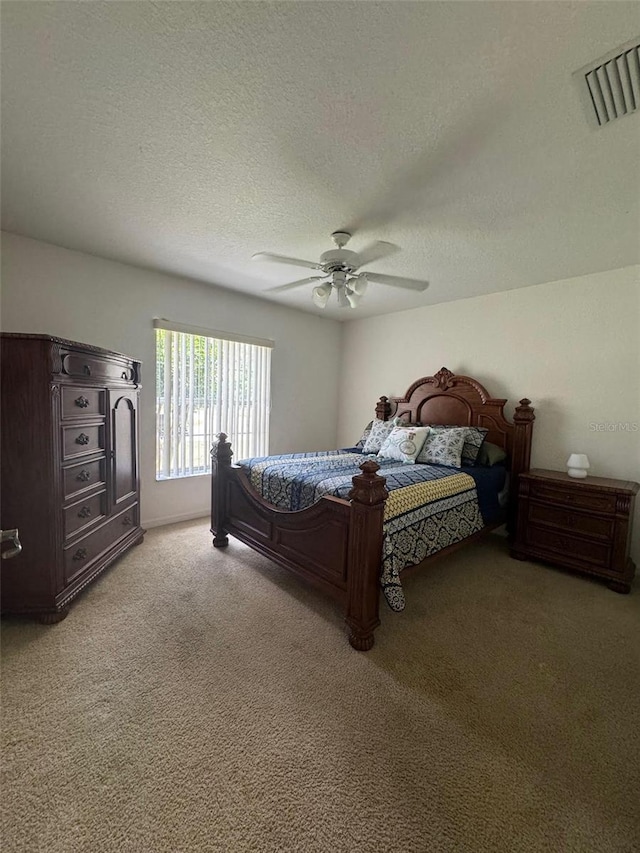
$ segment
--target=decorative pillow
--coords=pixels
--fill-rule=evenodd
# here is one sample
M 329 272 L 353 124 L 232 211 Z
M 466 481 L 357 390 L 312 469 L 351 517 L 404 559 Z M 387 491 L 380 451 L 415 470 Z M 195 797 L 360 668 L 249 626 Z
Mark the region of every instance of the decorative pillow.
M 430 429 L 416 461 L 422 463 L 443 465 L 458 468 L 462 467 L 462 453 L 464 445 L 465 435 L 464 427 L 437 431 Z
M 362 454 L 378 454 L 384 441 L 398 423 L 399 419 L 395 418 L 386 422 L 376 418 L 372 423 L 371 430 L 362 448 Z
M 454 429 L 461 429 L 465 431 L 465 436 L 462 457 L 462 463 L 469 465 L 475 465 L 482 445 L 488 432 L 488 428 L 474 427 L 457 427 L 453 425 L 430 425 L 432 432 L 439 432 Z
M 407 464 L 414 464 L 429 432 L 429 427 L 408 427 L 396 426 L 391 431 L 381 446 L 378 456 L 400 461 Z
M 357 443 L 356 443 L 355 447 L 359 448 L 363 448 L 370 434 L 373 422 L 371 420 L 365 428 L 361 437 Z
M 492 443 L 485 441 L 481 447 L 477 459 L 477 464 L 489 466 L 492 466 L 506 460 L 508 455 L 504 449 Z

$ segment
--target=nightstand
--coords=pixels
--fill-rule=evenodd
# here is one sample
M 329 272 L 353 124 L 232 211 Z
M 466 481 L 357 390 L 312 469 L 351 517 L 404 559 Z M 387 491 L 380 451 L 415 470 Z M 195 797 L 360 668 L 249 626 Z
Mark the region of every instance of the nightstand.
M 510 553 L 516 559 L 536 559 L 605 579 L 611 589 L 621 593 L 628 593 L 635 573 L 635 566 L 629 555 L 634 501 L 640 487 L 636 482 L 594 477 L 579 479 L 569 477 L 566 473 L 540 469 L 534 469 L 519 476 L 518 516 L 515 540 Z

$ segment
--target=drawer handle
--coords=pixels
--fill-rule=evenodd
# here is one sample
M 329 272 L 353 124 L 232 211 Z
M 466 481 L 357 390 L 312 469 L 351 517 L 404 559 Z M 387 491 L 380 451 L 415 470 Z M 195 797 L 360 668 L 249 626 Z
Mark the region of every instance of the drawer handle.
M 75 399 L 75 405 L 81 408 L 85 408 L 89 406 L 89 400 L 85 397 L 82 395 Z
M 84 482 L 88 481 L 91 477 L 91 473 L 88 470 L 84 469 L 78 473 L 76 477 L 76 480 Z
M 90 437 L 84 433 L 80 433 L 75 440 L 75 443 L 81 445 L 86 445 L 90 442 Z
M 17 529 L 4 530 L 0 530 L 0 542 L 11 542 L 12 547 L 1 553 L 1 557 L 3 560 L 12 558 L 18 555 L 22 550 L 22 546 L 19 539 L 19 530 Z
M 79 518 L 86 518 L 90 516 L 91 516 L 91 508 L 85 504 L 77 514 Z
M 88 364 L 84 364 L 86 365 L 83 365 L 83 370 L 86 375 L 89 376 L 91 375 L 91 368 Z
M 75 553 L 73 556 L 73 560 L 75 561 L 79 561 L 85 559 L 87 555 L 87 549 L 85 548 L 79 548 Z
M 129 375 L 127 371 L 123 371 L 121 375 L 121 377 L 123 380 L 127 380 L 129 379 Z
M 123 526 L 130 526 L 133 522 L 132 517 L 128 515 L 125 515 L 122 521 Z

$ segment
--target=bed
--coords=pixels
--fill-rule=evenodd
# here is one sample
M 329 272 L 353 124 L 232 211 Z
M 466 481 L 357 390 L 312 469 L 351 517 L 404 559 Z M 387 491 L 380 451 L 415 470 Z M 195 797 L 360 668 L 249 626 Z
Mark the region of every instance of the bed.
M 393 609 L 402 609 L 404 601 L 398 576 L 477 539 L 505 522 L 510 530 L 515 522 L 519 475 L 529 469 L 534 412 L 528 399 L 521 399 L 511 423 L 504 415 L 505 399 L 493 399 L 479 382 L 471 377 L 454 374 L 444 367 L 434 375 L 417 379 L 402 397 L 380 397 L 375 409 L 376 420 L 387 422 L 485 428 L 487 441 L 506 451 L 509 487 L 507 502 L 498 509 L 488 501 L 501 484 L 493 477 L 471 467 L 441 472 L 417 471 L 428 466 L 395 464 L 383 459 L 363 455 L 359 448 L 280 456 L 232 464 L 233 451 L 223 432 L 212 449 L 212 491 L 211 528 L 214 548 L 227 547 L 230 534 L 336 599 L 344 607 L 349 641 L 354 649 L 365 652 L 373 646 L 382 592 Z M 430 498 L 411 507 L 412 535 L 408 536 L 401 495 L 417 492 Z M 445 509 L 455 521 L 456 533 L 451 543 L 435 534 Z M 399 518 L 413 547 L 400 557 L 399 537 L 394 541 L 389 532 L 400 525 Z M 294 478 L 295 468 L 308 473 L 317 467 L 318 478 Z M 318 497 L 316 480 L 322 481 L 324 492 Z

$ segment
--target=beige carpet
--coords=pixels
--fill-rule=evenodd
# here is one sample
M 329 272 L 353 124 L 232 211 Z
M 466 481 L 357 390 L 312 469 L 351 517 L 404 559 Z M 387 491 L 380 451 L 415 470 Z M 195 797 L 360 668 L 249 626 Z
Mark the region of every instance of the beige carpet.
M 408 610 L 398 615 L 384 607 L 376 647 L 368 654 L 355 653 L 347 643 L 339 610 L 234 540 L 226 552 L 212 550 L 206 523 L 196 522 L 156 530 L 79 599 L 67 620 L 52 628 L 11 619 L 3 623 L 3 851 L 185 853 L 192 851 L 291 851 L 333 853 L 523 851 L 629 853 L 640 848 L 640 588 L 624 598 L 593 582 L 540 566 L 510 560 L 499 537 L 464 550 L 406 581 Z

